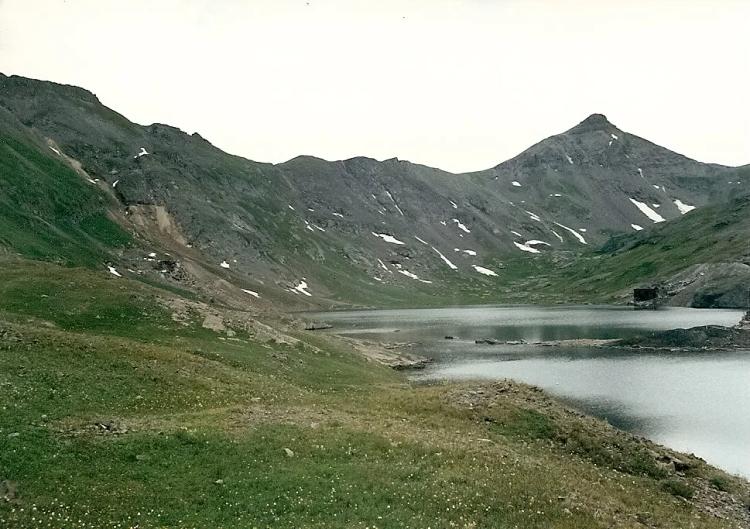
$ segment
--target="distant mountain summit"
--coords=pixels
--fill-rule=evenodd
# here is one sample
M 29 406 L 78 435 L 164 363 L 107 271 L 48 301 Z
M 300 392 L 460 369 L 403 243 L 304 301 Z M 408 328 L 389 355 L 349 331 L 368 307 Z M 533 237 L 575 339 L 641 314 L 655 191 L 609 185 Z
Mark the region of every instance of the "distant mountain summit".
M 118 255 L 124 270 L 180 284 L 204 284 L 208 276 L 222 279 L 209 288 L 245 290 L 299 301 L 392 299 L 415 291 L 427 296 L 444 289 L 502 300 L 505 270 L 512 263 L 534 268 L 567 253 L 585 251 L 615 235 L 637 232 L 742 192 L 747 186 L 735 176 L 736 169 L 697 162 L 617 128 L 603 114 L 593 114 L 568 131 L 549 137 L 496 167 L 475 173 L 456 174 L 394 158 L 381 162 L 364 156 L 335 162 L 304 155 L 277 165 L 260 163 L 224 153 L 197 134 L 191 136 L 165 124 L 139 125 L 101 104 L 93 93 L 74 87 L 0 74 L 0 132 L 36 154 L 41 175 L 46 162 L 73 170 L 87 190 L 97 193 L 121 226 L 135 235 L 137 246 Z M 180 270 L 144 260 L 143 249 L 149 246 L 167 251 Z M 4 150 L 2 157 L 18 159 L 18 149 Z M 52 180 L 38 180 L 39 190 L 52 185 Z M 39 205 L 24 204 L 31 216 Z
M 601 131 L 606 131 L 612 129 L 616 129 L 616 127 L 610 123 L 605 115 L 596 113 L 589 116 L 567 132 L 572 133 L 581 133 L 598 130 Z
M 713 164 L 700 163 L 621 130 L 601 114 L 593 114 L 564 133 L 549 137 L 513 158 L 479 174 L 496 181 L 516 203 L 522 203 L 554 215 L 553 223 L 573 223 L 586 230 L 592 240 L 598 242 L 617 233 L 643 229 L 653 224 L 676 218 L 689 211 L 713 201 L 725 200 L 738 190 L 721 175 L 731 173 L 733 169 Z M 542 223 L 550 218 L 542 214 Z

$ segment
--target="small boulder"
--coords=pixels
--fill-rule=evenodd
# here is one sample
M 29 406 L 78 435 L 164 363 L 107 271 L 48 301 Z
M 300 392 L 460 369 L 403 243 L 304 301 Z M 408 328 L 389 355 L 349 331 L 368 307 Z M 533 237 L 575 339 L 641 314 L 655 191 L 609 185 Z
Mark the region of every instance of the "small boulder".
M 0 500 L 3 500 L 7 502 L 14 502 L 18 497 L 17 487 L 17 483 L 9 480 L 0 480 Z
M 305 324 L 304 329 L 309 331 L 329 329 L 333 327 L 332 325 L 324 322 L 309 322 Z

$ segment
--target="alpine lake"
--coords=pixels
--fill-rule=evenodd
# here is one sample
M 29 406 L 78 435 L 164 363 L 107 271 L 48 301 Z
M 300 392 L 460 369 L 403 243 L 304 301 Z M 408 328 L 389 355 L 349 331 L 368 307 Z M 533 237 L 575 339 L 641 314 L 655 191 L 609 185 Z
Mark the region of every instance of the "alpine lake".
M 480 306 L 453 308 L 368 310 L 310 313 L 305 316 L 333 325 L 327 332 L 386 343 L 409 343 L 409 351 L 433 360 L 425 369 L 412 371 L 409 377 L 418 382 L 512 379 L 537 386 L 576 409 L 603 419 L 615 426 L 680 451 L 692 453 L 729 472 L 750 478 L 750 350 L 715 351 L 643 350 L 587 344 L 585 340 L 601 340 L 626 338 L 652 331 L 708 325 L 735 325 L 742 317 L 741 310 L 669 308 L 654 310 L 634 310 L 629 306 Z M 580 340 L 572 345 L 558 341 Z

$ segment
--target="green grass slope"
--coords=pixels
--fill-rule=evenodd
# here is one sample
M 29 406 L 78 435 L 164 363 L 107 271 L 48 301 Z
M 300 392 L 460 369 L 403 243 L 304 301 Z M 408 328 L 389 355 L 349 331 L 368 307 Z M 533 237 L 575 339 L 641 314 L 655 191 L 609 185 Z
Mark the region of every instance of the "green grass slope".
M 25 257 L 74 264 L 92 264 L 105 258 L 108 250 L 126 245 L 130 240 L 130 236 L 108 217 L 108 201 L 101 191 L 54 157 L 46 154 L 33 138 L 21 131 L 12 129 L 7 123 L 0 128 L 0 245 Z
M 748 485 L 688 456 L 678 455 L 570 411 L 532 389 L 508 383 L 485 386 L 447 385 L 412 387 L 401 374 L 366 361 L 333 338 L 289 331 L 301 341 L 287 344 L 238 331 L 234 334 L 207 332 L 198 321 L 177 322 L 156 298 L 172 295 L 127 279 L 104 279 L 85 269 L 35 263 L 0 268 L 0 385 L 4 398 L 0 407 L 0 526 L 9 528 L 50 527 L 80 528 L 417 527 L 629 528 L 642 525 L 659 527 L 730 528 L 746 522 L 741 509 Z M 690 469 L 677 475 L 668 458 L 680 458 Z M 727 518 L 721 519 L 708 513 L 713 509 Z

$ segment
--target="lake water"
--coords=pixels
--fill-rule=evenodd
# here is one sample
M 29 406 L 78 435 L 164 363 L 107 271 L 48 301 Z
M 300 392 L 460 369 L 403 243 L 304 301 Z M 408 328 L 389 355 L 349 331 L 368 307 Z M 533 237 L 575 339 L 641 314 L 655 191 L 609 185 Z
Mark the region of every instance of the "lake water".
M 626 337 L 649 331 L 713 324 L 734 325 L 741 319 L 742 311 L 671 308 L 654 311 L 636 311 L 631 308 L 604 306 L 548 307 L 514 306 L 484 306 L 460 308 L 352 311 L 313 314 L 308 317 L 333 324 L 332 332 L 386 342 L 407 342 L 416 344 L 409 350 L 434 358 L 435 362 L 423 371 L 413 374 L 416 380 L 452 379 L 456 380 L 509 378 L 536 385 L 585 412 L 604 418 L 614 425 L 678 450 L 693 453 L 730 472 L 750 477 L 750 350 L 722 353 L 649 353 L 608 348 L 576 347 L 548 347 L 536 345 L 477 345 L 475 339 L 542 341 L 582 338 L 602 339 Z

